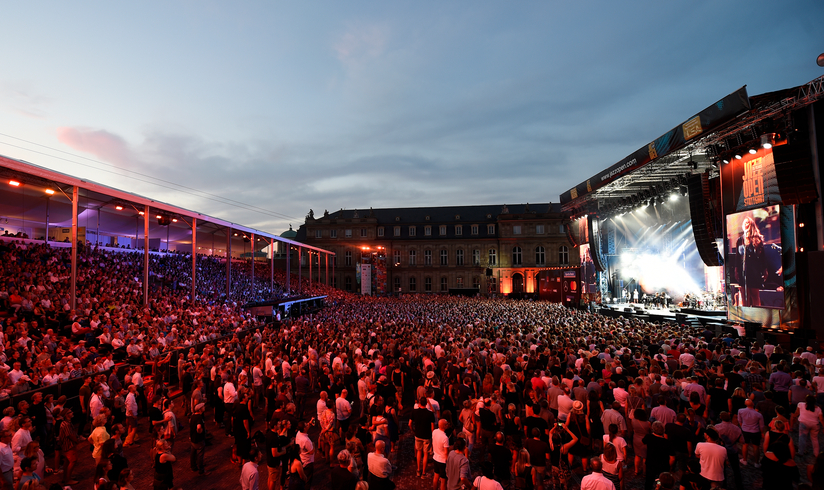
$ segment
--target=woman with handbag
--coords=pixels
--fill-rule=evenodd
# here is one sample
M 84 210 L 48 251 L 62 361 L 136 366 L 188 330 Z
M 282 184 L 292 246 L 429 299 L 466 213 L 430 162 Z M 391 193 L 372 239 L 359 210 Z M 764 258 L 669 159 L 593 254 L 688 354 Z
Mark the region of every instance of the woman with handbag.
M 574 434 L 577 439 L 577 443 L 568 451 L 568 461 L 571 468 L 575 456 L 580 457 L 582 468 L 586 472 L 588 465 L 588 461 L 591 456 L 592 450 L 592 444 L 590 420 L 584 412 L 584 406 L 582 402 L 576 400 L 573 404 L 572 410 L 567 419 L 564 427 Z

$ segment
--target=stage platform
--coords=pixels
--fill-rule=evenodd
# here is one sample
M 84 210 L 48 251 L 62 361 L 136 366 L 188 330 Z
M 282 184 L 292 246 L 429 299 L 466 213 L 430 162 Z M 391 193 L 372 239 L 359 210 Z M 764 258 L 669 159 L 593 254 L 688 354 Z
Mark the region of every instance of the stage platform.
M 674 322 L 700 327 L 708 327 L 712 328 L 729 326 L 726 318 L 727 314 L 726 310 L 704 310 L 685 308 L 647 308 L 641 303 L 617 303 L 608 305 L 601 305 L 597 311 L 605 316 L 616 317 L 620 316 L 638 318 L 653 322 Z

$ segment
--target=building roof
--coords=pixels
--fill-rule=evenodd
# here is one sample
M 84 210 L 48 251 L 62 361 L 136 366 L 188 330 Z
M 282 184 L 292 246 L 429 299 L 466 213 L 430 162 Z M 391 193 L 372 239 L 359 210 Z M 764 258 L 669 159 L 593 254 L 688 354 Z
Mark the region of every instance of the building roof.
M 561 207 L 559 203 L 535 203 L 531 204 L 502 204 L 457 206 L 359 209 L 341 210 L 319 217 L 314 220 L 334 219 L 374 218 L 379 223 L 422 223 L 431 222 L 440 223 L 457 221 L 471 223 L 493 222 L 507 215 L 520 215 L 534 213 L 535 217 L 561 213 Z

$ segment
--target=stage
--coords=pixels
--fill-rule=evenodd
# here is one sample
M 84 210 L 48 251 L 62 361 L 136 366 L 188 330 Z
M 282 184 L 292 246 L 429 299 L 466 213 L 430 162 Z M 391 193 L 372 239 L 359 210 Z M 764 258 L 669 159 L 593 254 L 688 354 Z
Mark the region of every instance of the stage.
M 617 303 L 600 306 L 597 312 L 606 316 L 615 317 L 621 316 L 637 318 L 652 322 L 674 322 L 700 327 L 724 327 L 728 326 L 726 310 L 706 310 L 674 307 L 668 308 L 648 308 L 640 303 Z

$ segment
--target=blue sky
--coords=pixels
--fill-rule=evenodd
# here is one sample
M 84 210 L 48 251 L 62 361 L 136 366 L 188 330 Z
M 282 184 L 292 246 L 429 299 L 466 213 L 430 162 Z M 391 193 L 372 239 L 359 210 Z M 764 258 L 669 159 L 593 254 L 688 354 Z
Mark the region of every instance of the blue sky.
M 824 2 L 809 0 L 776 3 L 763 1 L 511 2 L 209 2 L 203 1 L 77 2 L 16 2 L 4 7 L 4 48 L 0 52 L 0 153 L 272 232 L 300 224 L 310 207 L 320 214 L 325 209 L 558 201 L 559 194 L 627 155 L 744 84 L 751 95 L 802 84 L 824 74 L 814 59 L 824 51 Z M 267 215 L 154 184 L 127 169 L 270 210 Z

